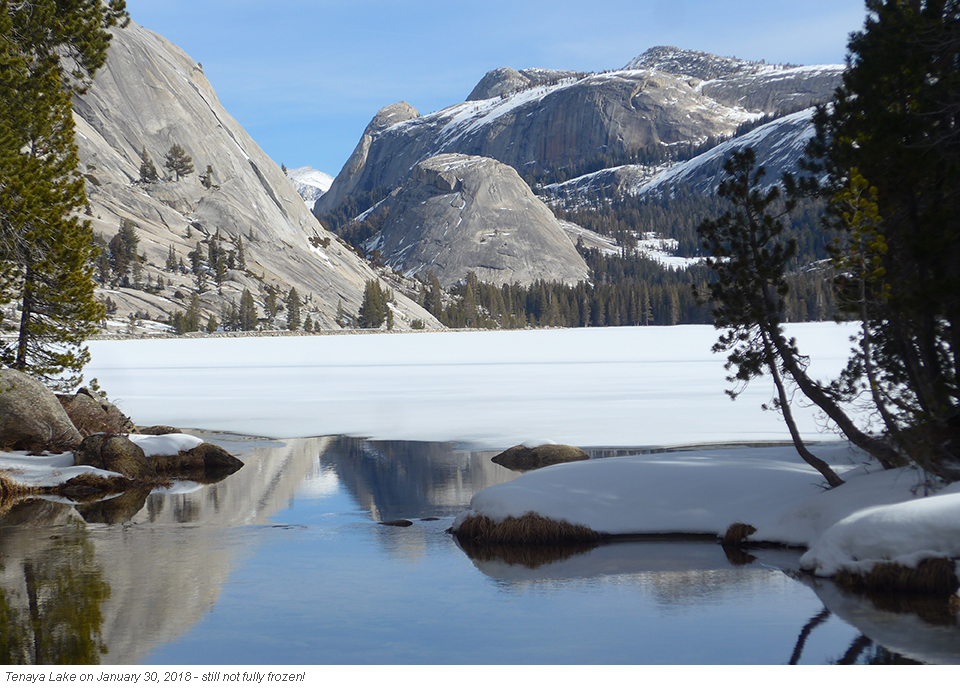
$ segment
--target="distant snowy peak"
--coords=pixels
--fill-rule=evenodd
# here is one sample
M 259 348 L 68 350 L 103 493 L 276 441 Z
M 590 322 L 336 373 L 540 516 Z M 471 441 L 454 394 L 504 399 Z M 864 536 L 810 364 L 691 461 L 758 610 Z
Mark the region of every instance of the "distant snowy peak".
M 333 177 L 325 173 L 318 171 L 311 167 L 302 167 L 300 168 L 287 170 L 287 177 L 293 185 L 308 207 L 312 208 L 315 201 L 329 190 L 333 182 Z
M 623 69 L 630 70 L 649 69 L 681 76 L 693 77 L 705 81 L 734 76 L 747 76 L 774 68 L 762 62 L 754 62 L 731 57 L 724 57 L 700 51 L 679 49 L 671 46 L 658 46 L 648 50 L 628 63 Z

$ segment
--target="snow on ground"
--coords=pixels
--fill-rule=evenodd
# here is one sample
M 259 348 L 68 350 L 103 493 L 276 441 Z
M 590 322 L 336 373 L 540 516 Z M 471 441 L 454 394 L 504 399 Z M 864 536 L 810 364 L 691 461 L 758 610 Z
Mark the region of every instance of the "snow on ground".
M 789 440 L 779 416 L 760 409 L 773 393 L 769 381 L 754 381 L 734 403 L 725 395 L 724 356 L 709 352 L 718 334 L 708 325 L 497 332 L 452 332 L 219 339 L 176 339 L 90 342 L 92 361 L 86 370 L 136 422 L 245 433 L 281 438 L 344 434 L 394 440 L 457 441 L 492 450 L 542 438 L 581 446 L 634 447 L 685 445 L 687 450 L 572 463 L 535 471 L 476 494 L 470 510 L 496 517 L 534 512 L 612 533 L 675 532 L 723 533 L 732 522 L 747 522 L 759 528 L 753 538 L 811 547 L 805 562 L 824 575 L 849 564 L 884 558 L 910 563 L 927 554 L 960 557 L 960 486 L 936 492 L 915 469 L 884 471 L 842 442 L 809 408 L 794 400 L 798 425 L 816 453 L 836 467 L 848 482 L 828 492 L 821 477 L 798 458 L 791 446 L 763 447 L 690 448 L 695 445 Z M 811 358 L 810 374 L 823 379 L 837 374 L 846 362 L 853 325 L 792 324 L 788 331 Z

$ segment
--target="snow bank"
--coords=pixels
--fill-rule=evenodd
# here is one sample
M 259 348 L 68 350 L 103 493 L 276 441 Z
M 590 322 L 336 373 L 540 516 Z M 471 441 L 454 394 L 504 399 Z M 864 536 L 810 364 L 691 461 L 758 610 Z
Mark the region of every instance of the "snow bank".
M 615 535 L 692 533 L 722 536 L 731 524 L 742 522 L 758 528 L 751 540 L 776 542 L 810 548 L 800 565 L 824 577 L 842 569 L 868 571 L 879 561 L 892 561 L 911 567 L 928 557 L 960 558 L 960 487 L 949 486 L 938 496 L 915 498 L 924 478 L 914 469 L 885 470 L 845 444 L 815 445 L 814 452 L 833 466 L 845 480 L 844 486 L 827 491 L 822 476 L 798 458 L 792 447 L 722 449 L 657 454 L 570 463 L 529 472 L 512 481 L 487 488 L 474 496 L 469 509 L 455 517 L 455 531 L 469 516 L 482 515 L 496 522 L 530 513 Z
M 960 491 L 884 506 L 867 508 L 854 513 L 830 527 L 801 559 L 801 567 L 826 577 L 842 570 L 866 574 L 879 562 L 893 562 L 912 568 L 925 559 L 937 557 L 960 558 Z
M 13 452 L 0 452 L 0 472 L 6 475 L 18 484 L 41 488 L 54 487 L 81 475 L 92 474 L 108 477 L 118 477 L 119 474 L 87 466 L 74 466 L 74 456 L 71 452 L 60 454 L 30 455 L 25 451 L 15 451 Z
M 731 523 L 744 522 L 757 526 L 781 506 L 822 493 L 822 477 L 796 456 L 791 447 L 777 448 L 741 448 L 655 454 L 576 462 L 552 466 L 527 473 L 510 482 L 490 487 L 474 495 L 469 511 L 458 516 L 454 524 L 456 529 L 467 515 L 480 514 L 498 522 L 508 517 L 520 517 L 529 512 L 610 534 L 671 533 L 676 532 L 722 534 Z M 831 450 L 846 451 L 846 445 L 831 445 Z

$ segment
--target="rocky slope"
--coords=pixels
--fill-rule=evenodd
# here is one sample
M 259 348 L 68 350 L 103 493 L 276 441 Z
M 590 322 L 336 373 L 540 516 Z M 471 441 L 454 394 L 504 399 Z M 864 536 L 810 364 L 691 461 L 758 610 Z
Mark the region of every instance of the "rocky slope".
M 714 55 L 702 52 L 661 46 L 649 50 L 629 63 L 624 69 L 654 70 L 697 80 L 697 88 L 705 96 L 730 107 L 741 107 L 751 112 L 773 113 L 779 110 L 796 110 L 828 101 L 839 84 L 844 65 L 796 66 L 770 65 Z
M 162 276 L 167 287 L 158 295 L 127 289 L 107 291 L 120 316 L 136 311 L 149 313 L 151 317 L 186 309 L 187 297 L 194 287 L 195 277 L 164 269 L 170 249 L 189 266 L 187 256 L 198 244 L 216 237 L 225 249 L 236 249 L 242 241 L 247 271 L 232 270 L 220 290 L 210 289 L 201 294 L 204 324 L 209 313 L 219 318 L 222 304 L 239 300 L 243 288 L 251 289 L 261 314 L 267 284 L 278 287 L 283 296 L 294 286 L 306 303 L 301 312 L 324 328 L 334 328 L 338 303 L 350 313 L 359 310 L 365 282 L 376 277 L 370 267 L 319 225 L 287 178 L 223 108 L 198 63 L 163 38 L 132 23 L 128 28 L 115 31 L 107 62 L 88 93 L 75 99 L 78 146 L 90 202 L 86 216 L 107 242 L 117 233 L 122 218 L 134 221 L 140 240 L 137 251 L 145 257 L 144 281 Z M 178 181 L 162 167 L 167 153 L 173 144 L 180 144 L 192 158 L 196 172 Z M 395 321 L 398 329 L 417 319 L 436 324 L 428 314 L 396 292 Z M 140 184 L 141 152 L 145 150 L 154 163 L 162 179 L 153 184 Z M 201 183 L 200 176 L 210 168 L 210 187 Z
M 413 274 L 431 270 L 445 287 L 455 284 L 473 270 L 481 281 L 494 284 L 513 283 L 529 284 L 539 279 L 574 284 L 588 278 L 588 269 L 568 236 L 547 206 L 536 197 L 514 169 L 492 159 L 454 154 L 443 154 L 418 163 L 398 191 L 383 203 L 386 213 L 379 234 L 368 243 L 368 249 L 381 251 L 388 266 L 398 271 Z

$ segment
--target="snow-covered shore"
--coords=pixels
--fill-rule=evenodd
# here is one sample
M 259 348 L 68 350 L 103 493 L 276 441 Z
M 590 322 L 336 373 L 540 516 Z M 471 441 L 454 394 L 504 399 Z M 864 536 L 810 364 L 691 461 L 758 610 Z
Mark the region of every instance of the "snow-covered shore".
M 929 497 L 923 495 L 934 492 L 917 469 L 885 470 L 842 442 L 814 446 L 813 451 L 839 471 L 846 484 L 828 491 L 822 477 L 800 459 L 791 447 L 710 449 L 576 462 L 535 470 L 507 483 L 488 488 L 475 495 L 468 510 L 455 517 L 455 531 L 468 517 L 480 515 L 497 522 L 531 513 L 612 535 L 638 535 L 681 533 L 722 536 L 730 525 L 743 522 L 758 529 L 749 539 L 810 548 L 801 559 L 802 567 L 825 577 L 842 570 L 865 573 L 881 560 L 912 567 L 927 557 L 960 558 L 960 485 L 952 485 Z

